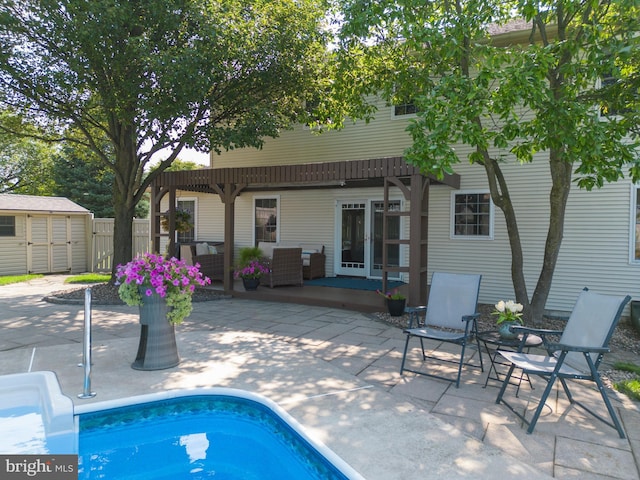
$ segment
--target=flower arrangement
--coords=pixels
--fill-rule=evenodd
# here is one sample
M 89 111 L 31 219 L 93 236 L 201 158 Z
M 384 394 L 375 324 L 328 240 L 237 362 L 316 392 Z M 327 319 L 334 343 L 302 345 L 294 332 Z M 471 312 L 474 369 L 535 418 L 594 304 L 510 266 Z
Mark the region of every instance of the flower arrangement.
M 236 269 L 234 273 L 235 278 L 253 279 L 260 278 L 264 275 L 270 272 L 269 268 L 260 260 L 256 259 L 248 261 L 245 265 Z
M 398 292 L 398 290 L 396 289 L 390 292 L 385 293 L 378 289 L 377 291 L 375 292 L 384 297 L 388 300 L 402 300 L 406 299 L 406 296 Z
M 495 310 L 491 313 L 497 316 L 496 324 L 499 325 L 504 322 L 516 322 L 522 325 L 524 324 L 522 318 L 523 305 L 515 302 L 511 300 L 505 302 L 501 300 L 495 306 Z
M 234 272 L 234 278 L 253 279 L 258 279 L 270 272 L 270 269 L 267 262 L 263 259 L 263 254 L 260 248 L 256 247 L 244 247 L 239 250 L 237 267 Z
M 199 265 L 190 266 L 174 257 L 167 259 L 160 255 L 146 252 L 124 265 L 118 265 L 116 273 L 116 282 L 120 298 L 129 306 L 140 306 L 143 302 L 142 295 L 150 296 L 157 294 L 166 299 L 167 306 L 171 307 L 168 317 L 169 322 L 173 324 L 179 324 L 192 312 L 192 294 L 197 286 L 203 286 L 210 283 L 210 279 L 203 276 L 199 269 Z
M 189 211 L 180 209 L 176 209 L 175 214 L 175 228 L 176 232 L 183 233 L 190 231 L 194 226 L 192 222 L 192 217 Z M 169 231 L 169 216 L 170 212 L 166 211 L 161 219 L 161 225 L 164 230 Z

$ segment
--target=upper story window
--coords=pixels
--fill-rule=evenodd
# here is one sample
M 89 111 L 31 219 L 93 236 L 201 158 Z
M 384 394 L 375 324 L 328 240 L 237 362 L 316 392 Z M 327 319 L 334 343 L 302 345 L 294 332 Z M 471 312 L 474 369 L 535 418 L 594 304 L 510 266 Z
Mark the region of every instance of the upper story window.
M 14 237 L 16 236 L 15 221 L 15 216 L 0 216 L 0 236 Z
M 493 205 L 488 191 L 475 192 L 452 192 L 451 200 L 452 204 L 451 234 L 452 238 L 482 238 L 489 239 L 493 237 Z
M 417 106 L 409 101 L 409 102 L 397 105 L 394 106 L 394 116 L 398 117 L 399 116 L 414 115 L 420 110 Z
M 631 244 L 632 248 L 631 259 L 634 262 L 640 262 L 640 186 L 634 185 L 632 192 L 632 207 Z
M 603 90 L 606 98 L 602 102 L 600 106 L 600 118 L 614 117 L 625 113 L 629 110 L 622 105 L 621 106 L 620 92 L 620 88 L 615 85 L 619 82 L 619 78 L 612 73 L 605 75 L 599 80 L 598 88 Z

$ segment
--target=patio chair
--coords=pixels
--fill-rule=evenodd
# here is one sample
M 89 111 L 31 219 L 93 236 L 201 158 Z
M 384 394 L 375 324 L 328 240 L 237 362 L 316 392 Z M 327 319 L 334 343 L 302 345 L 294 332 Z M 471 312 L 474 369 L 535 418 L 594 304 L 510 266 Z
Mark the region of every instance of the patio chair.
M 281 285 L 294 285 L 303 286 L 303 273 L 302 248 L 277 247 L 273 249 L 273 255 L 269 262 L 270 273 L 266 274 L 260 283 L 272 288 Z
M 411 313 L 409 326 L 404 332 L 407 336 L 400 370 L 400 374 L 406 371 L 454 382 L 458 388 L 463 366 L 479 367 L 484 371 L 481 351 L 477 334 L 477 306 L 481 279 L 481 275 L 434 272 L 429 290 L 427 307 L 417 307 L 409 309 Z M 410 340 L 415 337 L 420 340 L 423 361 L 430 360 L 457 364 L 457 376 L 453 378 L 426 371 L 406 368 L 406 359 Z M 454 361 L 438 356 L 425 354 L 424 339 L 460 345 L 460 358 Z M 467 345 L 475 340 L 477 348 L 480 366 L 465 360 L 465 352 Z M 424 319 L 424 327 L 412 325 L 421 311 L 426 311 Z
M 515 326 L 513 330 L 523 333 L 523 342 L 530 333 L 541 336 L 548 355 L 541 355 L 518 352 L 499 352 L 511 365 L 496 400 L 497 404 L 503 403 L 528 425 L 527 433 L 532 433 L 556 380 L 559 380 L 570 402 L 581 407 L 587 412 L 618 431 L 620 438 L 624 439 L 625 435 L 609 399 L 598 372 L 604 354 L 609 352 L 608 344 L 625 306 L 630 301 L 630 296 L 614 296 L 595 293 L 585 288 L 579 296 L 564 330 L 560 331 L 534 329 Z M 526 411 L 520 413 L 504 399 L 505 391 L 516 366 L 526 374 L 538 376 L 546 380 L 547 384 L 531 420 L 525 418 Z M 612 423 L 574 398 L 568 386 L 567 379 L 589 380 L 595 383 L 611 418 Z M 553 342 L 553 335 L 561 337 L 557 343 Z

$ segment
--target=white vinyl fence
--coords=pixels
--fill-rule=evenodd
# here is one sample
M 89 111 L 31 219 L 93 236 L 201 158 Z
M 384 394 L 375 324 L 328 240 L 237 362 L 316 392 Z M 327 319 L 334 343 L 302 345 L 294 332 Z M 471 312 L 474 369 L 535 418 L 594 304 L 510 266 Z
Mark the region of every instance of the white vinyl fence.
M 113 241 L 114 219 L 102 218 L 93 219 L 92 252 L 92 272 L 111 272 L 113 255 Z M 134 256 L 151 250 L 150 233 L 150 219 L 135 219 L 133 223 L 133 252 Z

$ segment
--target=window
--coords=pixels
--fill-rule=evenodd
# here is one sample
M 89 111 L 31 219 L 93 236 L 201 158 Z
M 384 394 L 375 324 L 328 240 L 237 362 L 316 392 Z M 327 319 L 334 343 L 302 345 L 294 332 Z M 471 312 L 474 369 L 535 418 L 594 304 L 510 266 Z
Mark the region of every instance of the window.
M 411 102 L 407 102 L 399 105 L 394 106 L 394 116 L 399 116 L 412 115 L 416 114 L 419 110 L 417 106 Z
M 267 242 L 277 242 L 279 237 L 278 229 L 279 205 L 278 197 L 271 197 L 267 198 L 254 198 L 254 238 L 256 247 L 260 241 Z
M 191 215 L 191 222 L 193 226 L 189 231 L 178 232 L 177 237 L 178 243 L 184 243 L 193 242 L 195 239 L 195 232 L 196 210 L 196 200 L 177 200 L 177 209 L 180 210 L 189 212 Z
M 452 237 L 457 238 L 465 237 L 480 238 L 492 238 L 493 233 L 492 229 L 493 219 L 493 205 L 491 201 L 489 192 L 458 192 L 452 193 Z
M 0 236 L 14 237 L 16 236 L 15 227 L 15 216 L 0 216 Z
M 604 76 L 599 80 L 598 88 L 605 92 L 605 99 L 600 106 L 600 118 L 614 117 L 626 113 L 630 110 L 625 108 L 620 97 L 620 88 L 618 84 L 619 78 L 612 73 Z
M 640 262 L 640 186 L 633 186 L 633 196 L 632 203 L 634 207 L 632 211 L 633 212 L 632 221 L 632 252 L 631 257 L 633 262 Z

